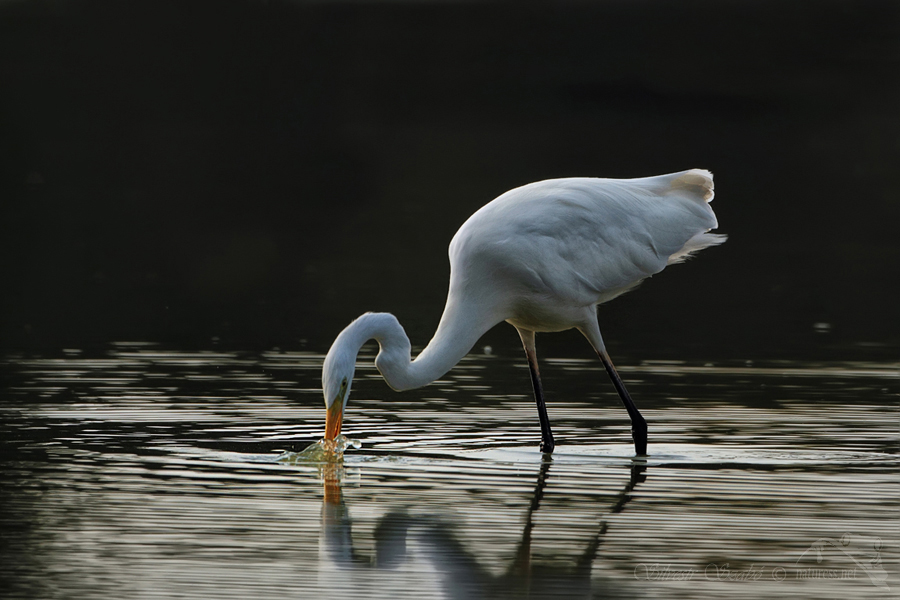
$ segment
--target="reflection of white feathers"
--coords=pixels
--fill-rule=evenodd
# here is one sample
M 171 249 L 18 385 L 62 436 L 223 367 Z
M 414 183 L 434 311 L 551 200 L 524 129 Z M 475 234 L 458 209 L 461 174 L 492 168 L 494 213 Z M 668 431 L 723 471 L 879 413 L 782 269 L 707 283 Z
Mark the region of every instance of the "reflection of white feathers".
M 551 463 L 542 462 L 530 502 L 525 503 L 524 523 L 515 518 L 513 528 L 519 535 L 513 551 L 505 551 L 491 558 L 474 550 L 466 535 L 465 518 L 453 511 L 420 511 L 413 505 L 381 514 L 370 536 L 358 535 L 362 540 L 371 537 L 373 544 L 361 543 L 354 538 L 349 510 L 340 494 L 340 480 L 330 480 L 333 493 L 326 492 L 320 537 L 319 585 L 333 596 L 339 591 L 368 598 L 388 598 L 411 597 L 421 598 L 470 599 L 579 598 L 600 597 L 597 592 L 617 597 L 620 586 L 593 576 L 593 566 L 601 540 L 607 531 L 607 525 L 602 520 L 584 540 L 567 539 L 568 550 L 574 551 L 566 561 L 558 551 L 549 562 L 533 551 L 534 512 L 540 509 Z M 641 480 L 644 466 L 632 465 L 630 480 L 610 510 L 610 515 L 621 512 L 630 498 L 629 494 Z M 491 521 L 498 529 L 505 519 L 503 515 L 492 515 Z

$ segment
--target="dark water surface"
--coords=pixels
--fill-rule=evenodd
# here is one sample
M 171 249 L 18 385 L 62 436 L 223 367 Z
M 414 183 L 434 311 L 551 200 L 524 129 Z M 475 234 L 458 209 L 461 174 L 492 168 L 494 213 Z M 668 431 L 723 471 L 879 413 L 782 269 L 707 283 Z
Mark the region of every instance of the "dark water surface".
M 121 343 L 99 353 L 70 350 L 52 355 L 8 354 L 3 363 L 5 390 L 0 409 L 0 523 L 4 597 L 373 598 L 761 597 L 894 598 L 900 588 L 898 572 L 898 362 L 652 362 L 620 367 L 650 426 L 650 457 L 633 459 L 627 418 L 599 363 L 551 357 L 543 361 L 550 412 L 558 444 L 552 459 L 538 453 L 539 427 L 521 357 L 472 354 L 438 383 L 398 395 L 383 385 L 368 355 L 361 357 L 344 431 L 364 444 L 337 464 L 281 464 L 276 457 L 320 439 L 325 421 L 319 381 L 322 355 L 302 352 L 183 352 L 145 343 Z

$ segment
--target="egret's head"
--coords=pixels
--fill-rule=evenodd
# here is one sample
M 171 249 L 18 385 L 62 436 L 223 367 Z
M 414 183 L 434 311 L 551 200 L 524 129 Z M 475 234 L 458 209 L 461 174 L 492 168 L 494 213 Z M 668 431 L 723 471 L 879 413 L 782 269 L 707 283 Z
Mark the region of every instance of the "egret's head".
M 324 362 L 322 379 L 324 396 L 327 411 L 325 439 L 333 439 L 340 433 L 344 411 L 349 395 L 355 369 L 356 352 L 346 351 L 340 335 L 327 354 Z

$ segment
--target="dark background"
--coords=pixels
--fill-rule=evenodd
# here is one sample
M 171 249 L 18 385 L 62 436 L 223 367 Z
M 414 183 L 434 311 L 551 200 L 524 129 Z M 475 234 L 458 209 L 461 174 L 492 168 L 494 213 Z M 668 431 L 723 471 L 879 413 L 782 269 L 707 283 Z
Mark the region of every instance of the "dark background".
M 325 350 L 343 325 L 367 309 L 395 312 L 417 346 L 424 345 L 437 324 L 446 294 L 448 242 L 467 215 L 503 191 L 531 181 L 562 176 L 634 177 L 702 167 L 716 173 L 715 209 L 729 242 L 646 282 L 641 289 L 601 308 L 601 325 L 615 355 L 628 359 L 676 357 L 854 358 L 895 354 L 900 338 L 896 301 L 900 272 L 900 87 L 900 3 L 892 1 L 739 1 L 518 3 L 438 2 L 2 2 L 0 15 L 0 345 L 12 350 L 100 346 L 114 340 L 150 340 L 183 346 Z M 589 347 L 566 334 L 542 339 L 546 352 L 589 355 Z M 519 344 L 512 328 L 498 326 L 484 340 L 502 349 Z

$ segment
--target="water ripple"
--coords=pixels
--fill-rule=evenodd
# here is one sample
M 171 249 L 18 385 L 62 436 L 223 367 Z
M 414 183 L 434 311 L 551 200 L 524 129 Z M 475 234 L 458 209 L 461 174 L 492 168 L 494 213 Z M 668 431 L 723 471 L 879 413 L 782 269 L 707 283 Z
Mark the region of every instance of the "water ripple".
M 437 384 L 401 395 L 388 390 L 364 355 L 346 417 L 345 432 L 363 442 L 337 463 L 282 464 L 277 458 L 321 439 L 325 413 L 318 381 L 323 356 L 306 352 L 182 352 L 134 343 L 117 345 L 98 358 L 70 348 L 60 356 L 10 356 L 3 362 L 5 385 L 0 411 L 0 549 L 7 597 L 222 597 L 510 598 L 539 597 L 757 598 L 761 596 L 839 598 L 891 597 L 898 588 L 898 422 L 897 363 L 645 363 L 620 369 L 650 424 L 649 457 L 634 459 L 627 418 L 600 367 L 592 361 L 547 358 L 544 372 L 550 415 L 559 444 L 551 459 L 537 451 L 539 430 L 526 372 L 519 361 L 472 356 Z

